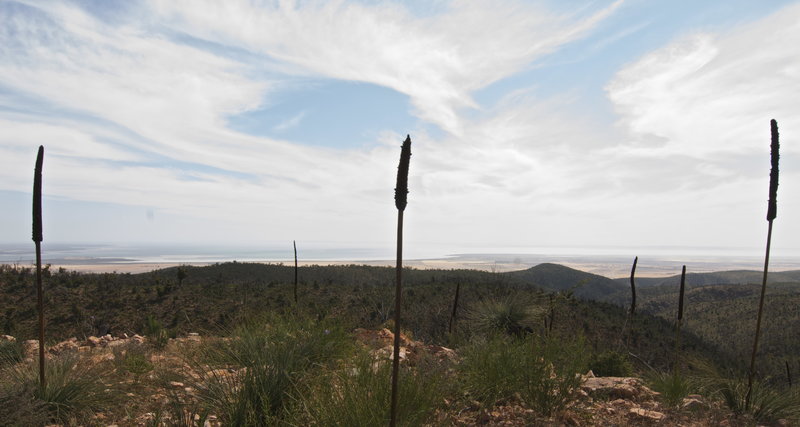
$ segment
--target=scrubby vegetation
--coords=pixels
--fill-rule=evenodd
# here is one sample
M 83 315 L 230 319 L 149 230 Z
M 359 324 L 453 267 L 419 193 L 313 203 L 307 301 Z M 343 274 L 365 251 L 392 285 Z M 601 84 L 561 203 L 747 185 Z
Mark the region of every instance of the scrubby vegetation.
M 83 274 L 45 269 L 50 344 L 75 336 L 81 341 L 99 333 L 147 335 L 146 340 L 53 354 L 48 362 L 47 388 L 38 387 L 36 361 L 27 357 L 21 341 L 35 338 L 36 323 L 32 270 L 15 266 L 0 266 L 0 326 L 18 342 L 0 341 L 0 415 L 8 425 L 44 425 L 50 423 L 93 425 L 245 425 L 386 425 L 389 415 L 390 352 L 359 337 L 356 328 L 378 331 L 391 326 L 393 269 L 361 266 L 300 267 L 297 305 L 294 301 L 294 269 L 290 266 L 228 263 L 211 266 L 161 270 L 145 274 Z M 597 376 L 641 376 L 662 396 L 659 405 L 640 409 L 646 413 L 659 410 L 667 414 L 665 425 L 683 425 L 689 420 L 727 420 L 731 425 L 799 419 L 800 401 L 781 378 L 764 378 L 755 388 L 751 408 L 743 408 L 742 381 L 742 360 L 722 347 L 708 344 L 693 333 L 693 289 L 687 291 L 687 320 L 681 340 L 681 376 L 672 373 L 675 356 L 674 325 L 664 318 L 641 313 L 630 320 L 624 341 L 619 334 L 628 314 L 625 307 L 576 297 L 574 291 L 589 282 L 576 270 L 546 266 L 511 275 L 472 271 L 404 270 L 404 348 L 398 412 L 400 425 L 466 425 L 511 420 L 518 425 L 566 422 L 587 425 L 619 422 L 648 424 L 614 407 L 614 396 L 599 394 L 587 401 L 581 386 L 589 369 Z M 460 317 L 452 334 L 448 329 L 456 283 L 460 283 Z M 694 393 L 703 394 L 703 409 L 684 409 L 685 398 Z M 660 300 L 642 291 L 642 308 Z M 562 283 L 552 275 L 557 271 L 568 271 Z M 547 285 L 538 286 L 537 272 L 542 273 Z M 455 351 L 436 353 L 442 346 Z

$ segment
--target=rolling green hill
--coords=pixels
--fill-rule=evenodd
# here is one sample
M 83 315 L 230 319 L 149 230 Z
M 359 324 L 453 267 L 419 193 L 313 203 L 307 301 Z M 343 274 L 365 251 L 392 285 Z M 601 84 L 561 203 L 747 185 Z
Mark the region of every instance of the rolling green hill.
M 45 271 L 45 288 L 48 339 L 56 341 L 72 336 L 96 335 L 109 329 L 115 334 L 141 333 L 146 318 L 151 315 L 173 333 L 201 332 L 213 334 L 266 312 L 298 311 L 319 319 L 335 318 L 352 328 L 378 328 L 386 325 L 393 315 L 394 273 L 392 268 L 360 266 L 319 266 L 301 267 L 297 306 L 293 301 L 293 268 L 288 266 L 241 263 L 226 263 L 203 267 L 185 267 L 186 278 L 179 283 L 177 267 L 141 274 L 81 274 L 64 271 Z M 455 338 L 447 333 L 456 285 L 461 284 L 457 331 L 470 332 L 472 317 L 484 301 L 525 301 L 548 313 L 547 322 L 533 325 L 533 332 L 553 332 L 584 336 L 595 351 L 622 350 L 622 325 L 626 323 L 626 309 L 612 304 L 589 300 L 586 296 L 599 295 L 619 285 L 609 279 L 552 264 L 544 264 L 525 271 L 512 273 L 492 273 L 469 270 L 406 270 L 403 299 L 404 326 L 414 337 L 432 344 L 447 345 Z M 0 332 L 26 339 L 36 336 L 35 288 L 30 268 L 0 266 Z M 634 327 L 626 330 L 628 349 L 651 366 L 667 368 L 673 359 L 673 331 L 671 322 L 657 316 L 639 316 Z M 688 333 L 683 342 L 687 352 L 729 366 L 732 360 L 709 344 Z M 553 291 L 568 291 L 578 284 L 577 299 L 549 293 Z
M 628 289 L 628 285 L 620 283 L 605 277 L 577 270 L 557 264 L 544 263 L 525 270 L 505 273 L 509 278 L 555 292 L 573 290 L 575 296 L 580 298 L 598 300 L 602 300 L 604 296 Z
M 751 270 L 732 270 L 728 271 L 701 273 L 687 273 L 685 282 L 689 285 L 739 284 L 760 284 L 763 279 L 763 272 Z M 774 272 L 768 274 L 768 284 L 781 283 L 800 283 L 800 270 L 792 270 L 794 271 Z M 671 284 L 679 284 L 680 280 L 680 274 L 674 276 L 659 278 L 636 277 L 636 283 L 637 287 L 647 287 Z M 628 277 L 615 279 L 616 282 L 626 285 L 630 282 Z

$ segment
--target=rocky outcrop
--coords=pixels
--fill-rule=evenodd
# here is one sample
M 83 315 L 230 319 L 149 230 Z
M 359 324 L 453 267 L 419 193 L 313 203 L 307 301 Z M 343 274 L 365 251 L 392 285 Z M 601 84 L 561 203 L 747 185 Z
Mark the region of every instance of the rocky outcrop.
M 445 347 L 434 345 L 426 345 L 421 342 L 413 340 L 401 333 L 400 340 L 399 358 L 401 362 L 413 364 L 425 355 L 434 357 L 441 361 L 457 361 L 457 355 L 455 351 Z M 393 359 L 394 334 L 389 329 L 373 330 L 359 328 L 354 331 L 357 341 L 372 349 L 371 354 L 378 359 Z
M 641 380 L 637 378 L 627 377 L 595 377 L 592 375 L 586 377 L 581 388 L 587 395 L 593 398 L 610 399 L 621 399 L 635 401 L 646 401 L 653 400 L 658 394 L 642 384 Z

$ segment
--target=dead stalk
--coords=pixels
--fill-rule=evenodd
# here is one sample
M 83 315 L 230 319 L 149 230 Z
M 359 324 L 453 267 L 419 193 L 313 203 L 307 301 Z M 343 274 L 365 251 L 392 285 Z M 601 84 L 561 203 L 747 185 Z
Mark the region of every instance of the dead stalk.
M 41 242 L 43 241 L 42 210 L 42 173 L 44 149 L 41 145 L 38 150 L 35 168 L 33 195 L 33 223 L 32 238 L 35 243 L 36 259 L 37 306 L 38 314 L 39 356 L 39 374 L 40 386 L 43 390 L 45 386 L 45 371 L 44 367 L 45 363 L 44 312 L 41 266 Z
M 777 199 L 779 151 L 779 135 L 776 119 L 771 120 L 771 162 L 769 194 L 767 218 L 768 222 L 768 229 L 766 247 L 765 259 L 757 319 L 756 328 L 748 376 L 748 389 L 745 401 L 745 408 L 749 410 L 753 382 L 755 374 L 755 363 L 759 340 L 767 280 L 773 222 L 777 215 Z
M 391 396 L 390 427 L 396 426 L 397 422 L 399 358 L 401 327 L 400 321 L 402 282 L 402 247 L 403 225 L 403 214 L 407 204 L 408 184 L 408 173 L 411 153 L 410 149 L 411 143 L 409 135 L 402 144 L 395 191 L 395 204 L 398 211 L 397 230 L 397 243 L 396 288 L 394 322 L 394 335 Z

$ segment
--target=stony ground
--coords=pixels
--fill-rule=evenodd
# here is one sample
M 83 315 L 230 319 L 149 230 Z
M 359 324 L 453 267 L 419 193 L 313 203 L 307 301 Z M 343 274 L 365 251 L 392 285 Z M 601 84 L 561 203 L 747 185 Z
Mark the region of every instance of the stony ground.
M 690 395 L 676 408 L 665 407 L 658 394 L 647 387 L 639 378 L 596 377 L 590 372 L 583 376 L 583 384 L 580 390 L 576 390 L 575 399 L 567 410 L 551 418 L 543 418 L 524 406 L 523 402 L 510 402 L 491 408 L 482 407 L 479 403 L 460 400 L 446 400 L 431 425 L 470 426 L 474 425 L 491 426 L 732 426 L 753 425 L 744 420 L 738 419 L 717 402 L 710 401 L 699 395 Z M 194 346 L 221 338 L 206 338 L 191 334 L 186 337 L 171 339 L 163 350 L 148 352 L 149 366 L 139 371 L 129 368 L 127 372 L 122 372 L 117 361 L 133 349 L 147 344 L 147 338 L 136 335 L 92 337 L 82 341 L 74 338 L 49 347 L 47 353 L 49 357 L 73 353 L 97 366 L 108 365 L 107 374 L 102 379 L 108 390 L 122 391 L 124 402 L 112 413 L 96 413 L 88 424 L 103 426 L 133 426 L 158 424 L 157 418 L 165 419 L 161 411 L 177 402 L 190 407 L 196 403 L 195 390 L 185 382 L 187 378 L 197 377 L 194 367 L 187 363 L 185 355 Z M 458 354 L 450 348 L 429 345 L 401 336 L 401 362 L 413 364 L 420 354 L 432 355 L 442 361 L 458 363 Z M 352 334 L 358 342 L 368 347 L 376 358 L 391 358 L 393 335 L 388 329 L 376 330 L 356 329 Z M 27 362 L 33 362 L 38 354 L 38 341 L 25 341 L 24 346 Z M 237 375 L 235 370 L 219 369 L 211 374 L 219 377 Z M 221 425 L 216 416 L 212 413 L 204 424 L 209 427 Z M 192 424 L 190 411 L 186 425 Z M 13 337 L 4 336 L 0 339 L 13 340 Z

